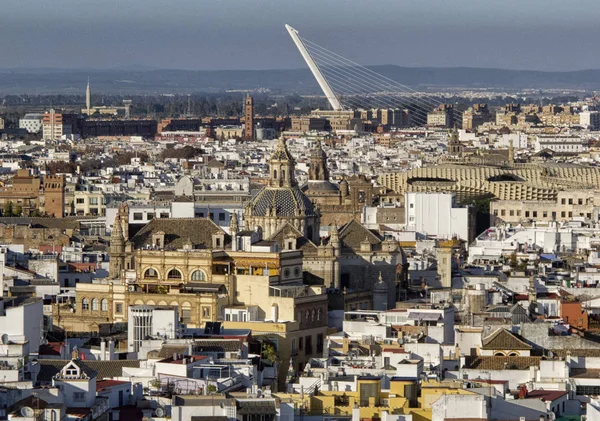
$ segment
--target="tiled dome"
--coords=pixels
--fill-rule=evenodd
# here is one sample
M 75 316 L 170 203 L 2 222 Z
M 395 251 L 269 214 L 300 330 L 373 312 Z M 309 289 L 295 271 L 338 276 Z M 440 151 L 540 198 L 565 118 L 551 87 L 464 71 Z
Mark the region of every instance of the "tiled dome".
M 312 203 L 296 185 L 289 188 L 265 187 L 257 192 L 250 202 L 253 216 L 266 216 L 267 211 L 272 212 L 273 207 L 275 207 L 277 216 L 292 217 L 303 211 L 305 216 L 316 216 L 316 211 Z

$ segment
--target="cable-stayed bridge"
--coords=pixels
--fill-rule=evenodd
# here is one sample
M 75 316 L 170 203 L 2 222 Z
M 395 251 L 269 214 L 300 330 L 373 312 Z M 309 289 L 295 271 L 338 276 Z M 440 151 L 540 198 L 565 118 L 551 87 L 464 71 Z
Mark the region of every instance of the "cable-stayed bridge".
M 427 113 L 432 111 L 441 105 L 439 101 L 431 96 L 413 89 L 396 81 L 391 79 L 300 36 L 298 31 L 291 26 L 285 25 L 288 32 L 329 102 L 333 110 L 343 110 L 394 109 L 404 110 L 409 114 L 411 122 L 415 125 L 425 126 L 427 122 Z M 460 125 L 462 121 L 462 115 L 459 110 L 451 108 L 452 120 Z

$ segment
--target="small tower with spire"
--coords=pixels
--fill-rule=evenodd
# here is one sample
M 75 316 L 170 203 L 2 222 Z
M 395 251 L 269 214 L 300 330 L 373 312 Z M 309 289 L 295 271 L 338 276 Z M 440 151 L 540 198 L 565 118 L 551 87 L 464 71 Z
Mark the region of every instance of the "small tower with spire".
M 125 255 L 125 238 L 123 234 L 123 228 L 120 214 L 118 213 L 114 222 L 110 240 L 110 251 L 109 255 L 110 259 L 109 266 L 109 275 L 111 279 L 116 279 L 120 277 L 124 267 Z
M 232 248 L 232 251 L 238 251 L 238 231 L 239 233 L 238 219 L 237 214 L 233 211 L 230 221 L 230 232 Z
M 88 116 L 91 115 L 91 94 L 90 81 L 88 76 L 88 78 L 86 92 L 86 107 Z
M 447 150 L 448 154 L 455 156 L 462 156 L 463 146 L 459 139 L 456 123 L 452 132 L 447 146 Z

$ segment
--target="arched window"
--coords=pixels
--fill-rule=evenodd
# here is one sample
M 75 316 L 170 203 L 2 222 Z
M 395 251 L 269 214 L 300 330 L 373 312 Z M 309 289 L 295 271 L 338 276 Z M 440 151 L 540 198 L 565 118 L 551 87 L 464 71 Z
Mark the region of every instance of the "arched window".
M 180 271 L 176 269 L 171 269 L 168 273 L 168 279 L 182 279 L 182 275 Z
M 276 179 L 277 179 L 277 170 L 273 170 L 273 178 Z
M 317 311 L 317 321 L 321 321 L 321 314 L 322 310 L 319 308 Z
M 158 272 L 153 268 L 148 268 L 144 273 L 144 278 L 147 279 L 157 279 L 158 277 Z
M 502 356 L 502 357 L 506 356 L 504 352 L 500 351 L 496 351 L 498 352 L 495 352 L 494 356 Z
M 90 306 L 89 300 L 87 298 L 83 298 L 82 301 L 82 310 L 89 310 Z
M 51 421 L 57 421 L 57 411 L 52 410 L 51 413 Z
M 99 302 L 98 299 L 94 298 L 93 298 L 91 302 L 92 306 L 91 305 L 92 311 L 98 311 L 99 306 Z
M 308 323 L 310 318 L 310 312 L 307 310 L 305 314 L 305 322 Z
M 196 281 L 205 282 L 206 280 L 206 273 L 202 270 L 195 270 L 192 274 L 191 279 L 192 281 Z
M 511 352 L 507 355 L 513 357 L 519 356 L 519 353 L 515 352 Z
M 101 302 L 101 311 L 103 312 L 107 312 L 108 310 L 108 300 L 106 299 L 102 299 Z
M 285 179 L 285 171 L 283 168 L 281 171 L 281 178 L 284 179 Z
M 314 320 L 315 322 L 316 312 L 313 308 L 312 313 L 312 317 L 311 321 L 314 322 Z

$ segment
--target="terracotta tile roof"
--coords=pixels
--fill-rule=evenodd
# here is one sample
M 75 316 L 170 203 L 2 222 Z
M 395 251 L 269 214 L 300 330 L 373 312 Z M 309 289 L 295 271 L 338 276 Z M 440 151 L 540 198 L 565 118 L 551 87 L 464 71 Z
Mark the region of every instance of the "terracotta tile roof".
M 131 241 L 136 249 L 142 248 L 146 246 L 152 246 L 152 234 L 162 231 L 165 235 L 164 240 L 164 248 L 168 250 L 182 249 L 189 240 L 195 249 L 212 249 L 212 235 L 217 233 L 221 234 L 226 234 L 223 230 L 211 220 L 207 218 L 160 218 L 154 219 L 137 232 Z M 225 235 L 225 242 L 227 245 L 229 236 Z
M 132 367 L 139 368 L 139 360 L 112 360 L 102 361 L 88 360 L 84 362 L 78 361 L 78 365 L 84 365 L 91 370 L 97 372 L 97 380 L 108 379 L 122 376 L 122 371 L 124 367 Z M 38 377 L 38 381 L 46 382 L 50 382 L 52 379 L 70 360 L 39 359 L 40 370 Z
M 161 359 L 171 357 L 175 354 L 188 355 L 188 345 L 164 345 L 158 353 L 157 357 Z
M 540 399 L 545 402 L 553 401 L 567 395 L 568 391 L 546 390 L 534 390 L 527 393 L 525 399 Z
M 487 337 L 483 339 L 482 349 L 489 350 L 531 350 L 533 347 L 518 338 L 506 329 L 502 328 Z
M 540 363 L 541 357 L 505 357 L 497 356 L 477 357 L 469 356 L 465 358 L 465 368 L 469 369 L 492 370 L 514 369 L 521 370 L 525 370 L 532 366 L 539 367 Z
M 116 386 L 126 385 L 130 385 L 131 383 L 126 381 L 110 380 L 105 380 L 101 381 L 97 381 L 96 386 L 96 391 L 99 392 L 105 389 Z

